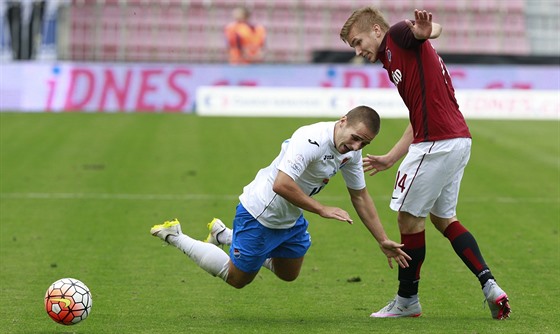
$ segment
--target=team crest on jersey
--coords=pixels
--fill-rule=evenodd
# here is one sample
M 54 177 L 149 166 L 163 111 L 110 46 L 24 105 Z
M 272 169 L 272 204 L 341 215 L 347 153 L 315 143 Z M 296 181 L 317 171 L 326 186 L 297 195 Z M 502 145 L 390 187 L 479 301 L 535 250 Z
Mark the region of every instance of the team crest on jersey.
M 351 159 L 347 157 L 343 159 L 341 163 L 339 168 L 341 168 Z
M 390 49 L 387 49 L 386 52 L 386 56 L 389 62 L 391 62 L 391 53 Z
M 235 258 L 239 259 L 241 255 L 240 251 L 238 250 L 240 249 L 235 248 L 233 253 Z

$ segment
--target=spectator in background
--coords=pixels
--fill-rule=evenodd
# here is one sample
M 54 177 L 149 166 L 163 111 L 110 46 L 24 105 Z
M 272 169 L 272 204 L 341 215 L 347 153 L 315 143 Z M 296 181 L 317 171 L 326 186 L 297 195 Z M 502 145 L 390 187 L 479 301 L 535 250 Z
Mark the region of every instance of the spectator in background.
M 249 23 L 250 11 L 245 7 L 236 7 L 232 13 L 234 21 L 228 24 L 225 29 L 225 33 L 228 47 L 229 60 L 230 64 L 244 64 L 259 63 L 263 61 L 263 51 L 266 34 L 265 28 L 261 25 L 253 24 Z
M 6 13 L 9 29 L 13 59 L 18 60 L 25 60 L 34 59 L 40 39 L 43 15 L 45 6 L 45 1 L 27 0 L 10 0 L 6 2 Z

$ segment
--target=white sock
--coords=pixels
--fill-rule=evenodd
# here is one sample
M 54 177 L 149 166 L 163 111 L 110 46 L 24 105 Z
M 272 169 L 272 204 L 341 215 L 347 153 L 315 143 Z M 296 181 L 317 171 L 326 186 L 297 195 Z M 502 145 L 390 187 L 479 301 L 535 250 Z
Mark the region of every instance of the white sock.
M 184 253 L 200 267 L 212 275 L 217 276 L 226 281 L 227 279 L 229 268 L 229 256 L 220 248 L 212 244 L 193 239 L 186 235 L 182 234 L 178 236 L 168 236 L 168 242 L 180 249 Z
M 226 227 L 223 231 L 216 235 L 216 239 L 220 244 L 230 246 L 232 242 L 232 237 L 233 233 L 232 229 Z
M 263 264 L 262 266 L 270 270 L 270 271 L 274 273 L 274 268 L 272 260 L 272 258 L 267 258 Z

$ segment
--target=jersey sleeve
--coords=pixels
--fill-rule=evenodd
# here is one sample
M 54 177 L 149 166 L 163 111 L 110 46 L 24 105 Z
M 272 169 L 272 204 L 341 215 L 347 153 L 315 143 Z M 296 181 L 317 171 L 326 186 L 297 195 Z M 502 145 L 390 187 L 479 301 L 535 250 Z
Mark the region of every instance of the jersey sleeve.
M 321 152 L 319 147 L 309 142 L 307 137 L 301 130 L 295 132 L 293 136 L 283 144 L 283 150 L 284 152 L 281 156 L 278 165 L 278 169 L 288 175 L 294 180 L 298 179 L 306 169 L 309 164 L 320 156 Z
M 408 26 L 404 20 L 390 27 L 389 33 L 394 42 L 400 47 L 406 49 L 416 48 L 420 46 L 425 40 L 419 40 L 415 38 L 411 30 Z M 413 23 L 414 25 L 414 21 L 410 21 Z
M 354 190 L 360 190 L 365 188 L 366 186 L 362 160 L 361 155 L 361 151 L 357 151 L 350 160 L 342 165 L 340 169 L 341 171 L 347 187 Z

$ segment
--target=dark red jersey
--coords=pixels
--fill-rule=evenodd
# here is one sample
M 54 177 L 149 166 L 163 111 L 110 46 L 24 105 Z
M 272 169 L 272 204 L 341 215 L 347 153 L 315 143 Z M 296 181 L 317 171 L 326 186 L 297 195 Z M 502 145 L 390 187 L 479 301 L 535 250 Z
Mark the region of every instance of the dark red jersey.
M 464 137 L 471 138 L 470 132 L 456 100 L 451 79 L 445 65 L 429 41 L 425 40 L 417 40 L 406 23 L 402 21 L 392 26 L 384 37 L 378 52 L 378 59 L 383 63 L 383 67 L 387 70 L 390 80 L 397 86 L 399 93 L 409 110 L 409 116 L 414 132 L 414 143 Z

